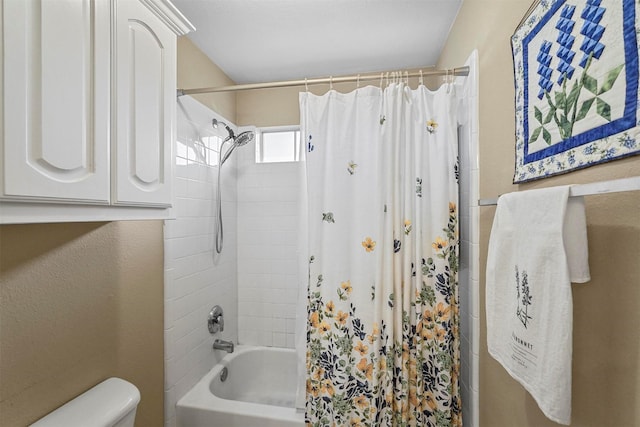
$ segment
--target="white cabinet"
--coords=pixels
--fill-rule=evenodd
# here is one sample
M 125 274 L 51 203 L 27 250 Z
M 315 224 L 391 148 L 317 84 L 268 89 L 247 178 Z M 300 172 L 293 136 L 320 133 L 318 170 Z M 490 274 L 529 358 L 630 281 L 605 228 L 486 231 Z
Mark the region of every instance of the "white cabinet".
M 3 192 L 5 196 L 28 200 L 34 199 L 109 204 L 109 117 L 110 19 L 108 2 L 85 0 L 36 1 L 29 0 L 4 0 L 4 98 L 4 145 Z
M 132 219 L 165 217 L 171 204 L 172 148 L 175 130 L 176 80 L 176 37 L 193 30 L 191 24 L 166 0 L 2 0 L 3 104 L 4 121 L 0 181 L 0 223 L 26 222 L 36 208 L 40 210 L 32 221 Z M 46 210 L 58 212 L 50 219 L 46 214 Z
M 112 153 L 116 161 L 112 177 L 114 204 L 146 204 L 165 206 L 171 203 L 171 188 L 172 144 L 175 122 L 175 116 L 176 94 L 176 38 L 172 31 L 147 7 L 138 1 L 127 0 L 116 2 L 114 57 L 114 84 L 116 104 L 114 133 L 116 137 Z

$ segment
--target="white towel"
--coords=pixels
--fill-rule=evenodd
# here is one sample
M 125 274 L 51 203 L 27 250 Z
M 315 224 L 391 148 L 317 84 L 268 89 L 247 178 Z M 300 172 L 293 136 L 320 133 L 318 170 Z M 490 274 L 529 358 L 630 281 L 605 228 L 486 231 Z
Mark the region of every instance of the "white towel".
M 571 282 L 585 282 L 589 280 L 586 223 L 583 198 L 569 197 L 569 186 L 505 194 L 499 198 L 489 242 L 486 281 L 487 340 L 489 353 L 533 396 L 541 410 L 549 419 L 569 426 L 571 415 L 572 308 Z

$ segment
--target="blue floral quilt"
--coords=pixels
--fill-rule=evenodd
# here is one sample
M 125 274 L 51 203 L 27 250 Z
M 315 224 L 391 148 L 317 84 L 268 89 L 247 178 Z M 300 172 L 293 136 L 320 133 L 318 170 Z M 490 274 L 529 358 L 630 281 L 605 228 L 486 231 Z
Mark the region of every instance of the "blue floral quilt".
M 638 55 L 638 4 L 633 0 L 542 0 L 512 37 L 516 94 L 516 159 L 514 183 L 529 181 L 640 153 L 640 120 L 638 108 L 639 90 Z

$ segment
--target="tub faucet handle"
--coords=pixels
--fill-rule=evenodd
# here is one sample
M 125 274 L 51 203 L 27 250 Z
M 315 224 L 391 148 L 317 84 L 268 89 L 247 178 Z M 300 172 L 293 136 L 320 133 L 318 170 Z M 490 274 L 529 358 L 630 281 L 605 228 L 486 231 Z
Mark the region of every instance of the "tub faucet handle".
M 211 310 L 208 316 L 208 327 L 210 334 L 214 334 L 220 331 L 224 331 L 224 326 L 223 309 L 219 305 L 215 305 Z

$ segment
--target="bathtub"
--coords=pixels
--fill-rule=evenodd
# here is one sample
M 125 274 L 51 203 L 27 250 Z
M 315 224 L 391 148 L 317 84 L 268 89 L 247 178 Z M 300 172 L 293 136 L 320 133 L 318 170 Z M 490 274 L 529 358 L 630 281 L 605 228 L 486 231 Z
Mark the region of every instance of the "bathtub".
M 296 355 L 294 349 L 246 346 L 239 345 L 208 373 L 183 397 L 179 400 L 176 407 L 177 425 L 181 427 L 207 427 L 211 426 L 232 427 L 304 427 L 304 410 L 295 410 L 296 380 Z M 224 367 L 229 371 L 226 380 L 222 382 L 220 377 Z

